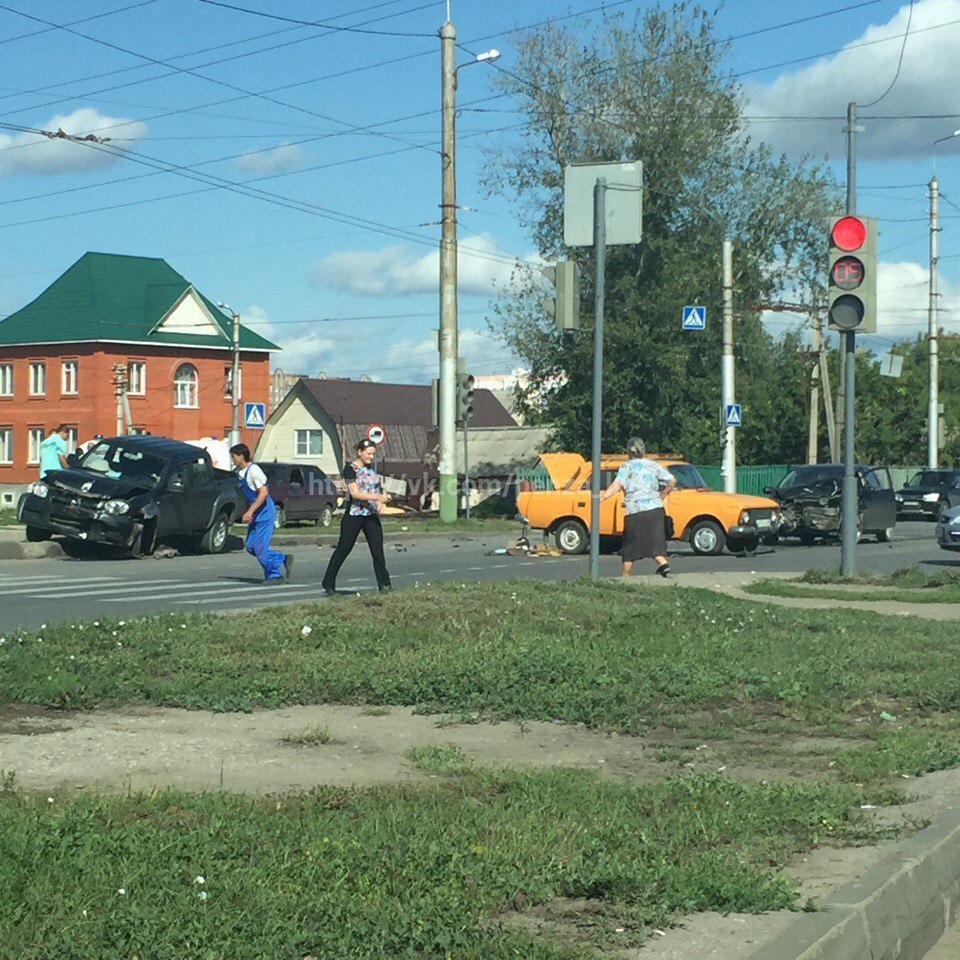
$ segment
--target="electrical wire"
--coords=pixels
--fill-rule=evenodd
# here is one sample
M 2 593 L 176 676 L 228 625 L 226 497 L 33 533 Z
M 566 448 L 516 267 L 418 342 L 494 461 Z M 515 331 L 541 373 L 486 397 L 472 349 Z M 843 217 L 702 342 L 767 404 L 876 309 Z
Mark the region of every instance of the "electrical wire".
M 863 105 L 864 110 L 875 106 L 879 103 L 893 90 L 900 75 L 904 57 L 907 40 L 910 33 L 910 29 L 914 10 L 914 0 L 909 0 L 909 6 L 907 22 L 900 53 L 895 73 L 893 78 L 886 90 L 876 99 L 869 103 Z
M 159 1 L 157 0 L 140 0 L 140 2 L 129 4 L 125 6 L 68 22 L 67 26 L 72 26 L 101 19 L 147 6 Z M 43 29 L 8 37 L 0 38 L 0 45 L 38 36 L 56 29 L 55 27 L 47 27 Z

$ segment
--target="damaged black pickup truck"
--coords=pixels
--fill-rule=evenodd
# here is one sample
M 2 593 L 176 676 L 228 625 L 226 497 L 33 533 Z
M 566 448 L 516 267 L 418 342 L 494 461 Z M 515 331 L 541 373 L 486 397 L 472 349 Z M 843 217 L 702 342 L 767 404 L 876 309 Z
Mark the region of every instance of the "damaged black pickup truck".
M 790 470 L 775 488 L 766 488 L 764 493 L 781 503 L 782 517 L 779 536 L 797 536 L 804 545 L 811 545 L 818 539 L 834 539 L 840 536 L 843 464 L 819 464 L 799 466 Z M 890 542 L 897 517 L 897 505 L 889 471 L 884 467 L 857 465 L 855 469 L 858 501 L 858 537 L 872 534 L 881 542 Z
M 49 472 L 43 479 L 31 484 L 19 502 L 18 517 L 26 526 L 27 541 L 44 541 L 57 534 L 66 537 L 65 548 L 71 553 L 82 544 L 104 544 L 132 557 L 151 554 L 159 542 L 189 541 L 206 553 L 220 553 L 225 545 L 231 521 L 239 512 L 236 477 L 232 473 L 213 468 L 207 451 L 175 440 L 150 436 L 126 436 L 101 440 L 67 469 Z

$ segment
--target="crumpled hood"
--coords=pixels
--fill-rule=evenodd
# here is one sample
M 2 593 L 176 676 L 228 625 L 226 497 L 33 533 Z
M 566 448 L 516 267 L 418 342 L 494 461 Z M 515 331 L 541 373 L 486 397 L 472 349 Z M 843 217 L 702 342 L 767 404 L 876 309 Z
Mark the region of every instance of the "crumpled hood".
M 125 499 L 132 493 L 149 489 L 149 485 L 134 478 L 119 477 L 113 478 L 91 471 L 79 468 L 50 472 L 44 479 L 47 484 L 55 488 L 64 488 L 81 495 Z

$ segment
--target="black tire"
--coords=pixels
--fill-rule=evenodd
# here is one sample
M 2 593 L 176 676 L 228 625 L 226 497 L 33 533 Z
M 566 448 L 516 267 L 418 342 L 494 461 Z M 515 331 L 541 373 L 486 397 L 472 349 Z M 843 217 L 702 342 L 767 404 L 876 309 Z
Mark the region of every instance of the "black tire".
M 25 534 L 27 542 L 33 543 L 44 542 L 51 539 L 51 535 L 50 531 L 34 526 L 27 525 Z
M 806 530 L 798 532 L 799 539 L 802 545 L 807 546 L 812 546 L 815 544 L 817 537 L 812 533 Z
M 690 528 L 689 541 L 694 552 L 700 555 L 716 556 L 722 552 L 726 544 L 726 536 L 721 526 L 713 520 L 700 520 Z
M 736 554 L 753 553 L 758 549 L 760 541 L 759 536 L 747 536 L 743 537 L 729 537 L 727 540 L 727 547 L 730 552 Z
M 316 526 L 329 527 L 332 525 L 334 513 L 334 507 L 330 504 L 326 504 L 322 509 L 320 514 L 316 521 Z
M 890 527 L 877 532 L 876 536 L 878 543 L 890 543 L 893 539 L 893 527 Z
M 287 523 L 285 508 L 279 504 L 276 507 L 274 525 L 274 530 L 281 530 Z
M 76 538 L 67 537 L 61 543 L 62 549 L 68 557 L 76 559 L 88 559 L 95 555 L 94 545 Z
M 764 545 L 771 546 L 776 546 L 779 542 L 781 536 L 777 533 L 773 533 L 761 537 L 761 541 Z
M 574 519 L 568 519 L 559 524 L 554 531 L 556 546 L 562 553 L 570 555 L 579 555 L 585 553 L 589 548 L 589 535 L 585 526 L 581 521 Z
M 153 554 L 156 545 L 155 538 L 156 524 L 151 520 L 139 526 L 126 553 L 130 559 L 140 559 Z
M 199 546 L 201 551 L 206 554 L 218 554 L 222 552 L 225 546 L 229 530 L 229 519 L 227 513 L 220 513 L 200 539 Z

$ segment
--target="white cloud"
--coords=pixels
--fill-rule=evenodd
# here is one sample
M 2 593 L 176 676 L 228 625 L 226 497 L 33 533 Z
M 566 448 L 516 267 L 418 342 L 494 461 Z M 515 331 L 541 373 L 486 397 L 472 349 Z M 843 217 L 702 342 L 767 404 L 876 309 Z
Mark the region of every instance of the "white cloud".
M 383 297 L 437 292 L 439 281 L 439 249 L 422 254 L 410 246 L 399 244 L 374 251 L 344 251 L 328 256 L 315 265 L 311 272 L 313 283 L 359 295 Z M 458 290 L 461 295 L 494 296 L 509 285 L 516 262 L 496 246 L 488 234 L 461 239 L 458 244 Z
M 0 134 L 0 174 L 36 174 L 49 175 L 100 168 L 118 162 L 121 158 L 115 154 L 96 146 L 30 133 Z M 93 108 L 81 108 L 68 115 L 57 115 L 37 128 L 52 132 L 61 131 L 76 136 L 96 135 L 114 140 L 117 147 L 128 148 L 147 134 L 147 125 L 143 122 L 103 115 Z
M 252 151 L 242 154 L 235 162 L 237 167 L 246 172 L 261 174 L 292 171 L 303 165 L 307 156 L 306 152 L 300 147 L 294 144 L 284 143 L 277 147 L 269 150 Z
M 769 84 L 747 84 L 748 115 L 766 117 L 798 115 L 835 116 L 845 112 L 848 100 L 866 104 L 882 95 L 895 75 L 909 12 L 906 3 L 887 23 L 870 26 L 839 53 L 780 76 Z M 876 108 L 864 108 L 863 114 L 957 114 L 956 92 L 960 84 L 960 0 L 919 0 L 915 3 L 899 78 L 891 91 Z M 930 155 L 932 140 L 950 133 L 957 126 L 953 120 L 865 120 L 857 151 L 867 158 L 901 157 Z M 788 154 L 843 155 L 844 143 L 841 120 L 765 122 L 750 126 L 751 135 Z
M 422 340 L 401 340 L 390 345 L 378 363 L 371 354 L 368 373 L 378 380 L 389 382 L 407 382 L 420 383 L 427 382 L 438 375 L 439 361 L 437 342 L 433 336 Z M 462 327 L 459 331 L 459 354 L 465 358 L 469 371 L 474 374 L 500 373 L 509 372 L 518 364 L 506 346 L 486 331 Z
M 265 309 L 257 305 L 251 305 L 241 312 L 241 323 L 248 325 L 256 332 L 282 347 L 283 353 L 273 354 L 273 366 L 289 373 L 301 373 L 313 376 L 331 361 L 333 353 L 338 346 L 338 342 L 320 333 L 316 324 L 294 322 L 279 324 L 272 320 Z

